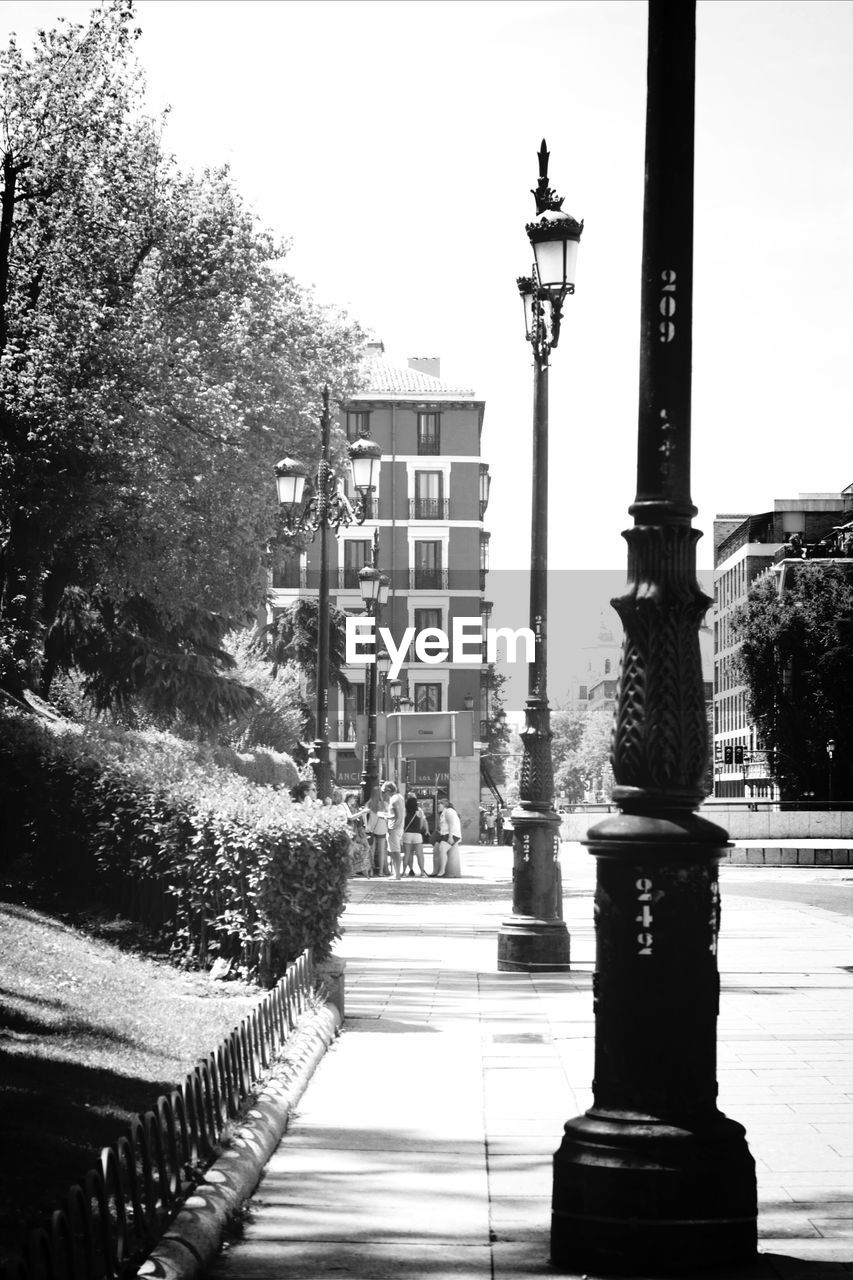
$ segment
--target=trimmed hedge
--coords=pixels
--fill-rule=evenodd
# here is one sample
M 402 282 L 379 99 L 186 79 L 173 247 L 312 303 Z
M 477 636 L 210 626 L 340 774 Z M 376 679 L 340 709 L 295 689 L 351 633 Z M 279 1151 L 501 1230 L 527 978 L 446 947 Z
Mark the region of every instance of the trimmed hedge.
M 0 712 L 0 800 L 6 857 L 18 861 L 9 871 L 17 879 L 28 873 L 77 905 L 104 903 L 148 927 L 183 962 L 205 965 L 220 957 L 243 974 L 273 982 L 308 945 L 318 959 L 325 959 L 338 935 L 350 865 L 348 836 L 343 819 L 324 810 L 309 811 L 293 804 L 288 793 L 256 785 L 208 761 L 198 761 L 196 748 L 167 734 L 59 721 L 50 724 L 30 715 Z

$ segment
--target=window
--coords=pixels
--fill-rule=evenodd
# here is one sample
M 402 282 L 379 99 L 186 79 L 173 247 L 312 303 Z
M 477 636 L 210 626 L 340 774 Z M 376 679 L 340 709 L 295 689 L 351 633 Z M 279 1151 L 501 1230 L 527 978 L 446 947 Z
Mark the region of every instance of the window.
M 342 586 L 349 589 L 359 589 L 359 571 L 372 561 L 372 543 L 368 540 L 346 539 L 343 544 L 344 552 L 344 564 Z
M 413 585 L 414 589 L 440 589 L 442 584 L 442 541 L 415 541 L 414 546 L 414 578 Z
M 370 411 L 358 411 L 356 412 L 346 411 L 346 433 L 347 439 L 351 441 L 363 437 L 369 436 L 370 430 Z
M 413 612 L 413 623 L 417 634 L 428 629 L 442 629 L 442 610 L 435 608 L 416 608 Z M 413 645 L 409 662 L 419 661 Z
M 414 683 L 414 703 L 416 712 L 436 712 L 441 711 L 442 687 L 441 683 Z
M 418 455 L 433 456 L 440 454 L 440 414 L 433 412 L 425 412 L 417 414 L 417 451 Z
M 410 513 L 410 518 L 421 519 L 447 518 L 446 504 L 444 500 L 444 474 L 440 471 L 417 471 L 414 477 L 414 499 Z
M 365 685 L 361 683 L 351 683 L 349 690 L 344 696 L 342 711 L 343 719 L 338 722 L 336 740 L 340 742 L 355 742 L 357 735 L 357 725 L 356 720 L 358 716 L 363 716 L 365 712 Z

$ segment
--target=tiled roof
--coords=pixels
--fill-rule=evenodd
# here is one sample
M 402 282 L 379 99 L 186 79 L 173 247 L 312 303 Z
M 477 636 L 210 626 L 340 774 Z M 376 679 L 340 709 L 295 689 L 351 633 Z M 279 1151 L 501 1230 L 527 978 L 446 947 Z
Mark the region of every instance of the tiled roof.
M 373 395 L 391 396 L 395 395 L 418 396 L 430 399 L 437 398 L 474 398 L 474 393 L 471 388 L 448 384 L 440 379 L 410 367 L 392 364 L 379 355 L 367 358 L 363 366 L 365 381 L 359 396 L 363 398 Z

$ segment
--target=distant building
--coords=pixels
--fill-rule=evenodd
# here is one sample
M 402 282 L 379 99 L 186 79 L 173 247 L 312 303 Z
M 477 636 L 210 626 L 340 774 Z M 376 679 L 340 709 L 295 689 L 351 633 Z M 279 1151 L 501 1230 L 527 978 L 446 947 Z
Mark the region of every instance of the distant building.
M 379 568 L 390 579 L 390 597 L 380 620 L 399 646 L 408 626 L 420 632 L 432 627 L 452 636 L 454 618 L 480 618 L 485 633 L 490 607 L 485 599 L 489 536 L 483 524 L 489 493 L 489 470 L 480 453 L 485 404 L 469 388 L 442 382 L 438 357 L 412 358 L 402 365 L 388 360 L 381 342 L 368 347 L 363 389 L 340 409 L 339 425 L 349 441 L 368 436 L 382 447 L 379 487 L 368 520 L 362 525 L 352 524 L 330 540 L 332 603 L 351 615 L 363 613 L 358 572 L 371 561 L 374 529 L 379 528 Z M 487 718 L 483 647 L 473 663 L 445 661 L 433 665 L 420 660 L 411 646 L 400 673 L 404 708 L 394 707 L 383 681 L 380 686 L 378 737 L 382 774 L 421 792 L 448 794 L 462 816 L 464 838 L 476 839 L 479 823 L 481 721 Z M 352 689 L 346 699 L 329 690 L 332 771 L 343 786 L 359 785 L 366 739 L 366 665 L 346 670 Z M 274 607 L 282 608 L 300 593 L 317 591 L 319 546 L 316 542 L 273 577 Z
M 754 580 L 771 570 L 777 572 L 779 589 L 784 590 L 787 574 L 802 559 L 830 559 L 853 557 L 853 484 L 839 493 L 802 494 L 796 499 L 775 499 L 773 510 L 755 515 L 720 515 L 714 521 L 714 553 L 715 557 L 713 626 L 714 644 L 714 791 L 715 797 L 758 799 L 779 798 L 763 741 L 749 718 L 746 687 L 738 681 L 735 659 L 739 647 L 732 636 L 731 619 L 733 612 L 746 601 Z

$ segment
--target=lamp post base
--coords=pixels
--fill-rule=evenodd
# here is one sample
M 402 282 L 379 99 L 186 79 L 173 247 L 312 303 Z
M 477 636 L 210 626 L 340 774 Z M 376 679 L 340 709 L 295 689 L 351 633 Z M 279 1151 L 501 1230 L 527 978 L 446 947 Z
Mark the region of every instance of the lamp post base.
M 560 818 L 549 805 L 540 808 L 523 804 L 513 812 L 513 916 L 502 923 L 498 932 L 498 972 L 566 971 L 570 969 L 570 937 L 562 916 L 562 896 L 559 857 L 560 847 Z
M 653 1116 L 595 1109 L 567 1123 L 562 1144 L 555 1154 L 551 1238 L 551 1262 L 557 1269 L 615 1274 L 683 1274 L 753 1260 L 757 1249 L 755 1169 L 742 1126 L 719 1113 L 694 1131 L 661 1122 Z
M 502 922 L 498 934 L 498 972 L 549 972 L 570 970 L 570 936 L 563 920 L 548 921 L 526 916 L 517 916 Z

